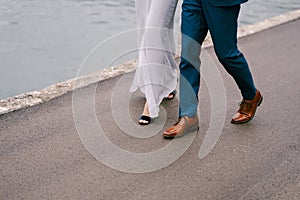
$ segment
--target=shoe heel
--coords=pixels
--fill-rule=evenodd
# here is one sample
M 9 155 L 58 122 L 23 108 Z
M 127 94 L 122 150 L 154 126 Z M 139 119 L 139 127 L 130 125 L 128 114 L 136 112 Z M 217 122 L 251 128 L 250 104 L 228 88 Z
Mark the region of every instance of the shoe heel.
M 256 105 L 259 106 L 260 106 L 263 100 L 263 98 L 262 96 L 258 104 Z
M 193 127 L 188 130 L 188 132 L 192 132 L 199 131 L 199 126 L 195 127 Z

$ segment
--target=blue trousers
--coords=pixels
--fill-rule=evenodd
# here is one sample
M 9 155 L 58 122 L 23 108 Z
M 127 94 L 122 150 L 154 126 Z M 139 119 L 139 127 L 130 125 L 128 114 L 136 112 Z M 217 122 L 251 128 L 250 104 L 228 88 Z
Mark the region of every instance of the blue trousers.
M 254 98 L 256 90 L 248 64 L 244 56 L 239 50 L 237 44 L 237 33 L 238 23 L 237 21 L 240 10 L 240 5 L 228 6 L 214 6 L 206 0 L 183 0 L 182 9 L 182 22 L 181 26 L 182 38 L 182 46 L 180 67 L 180 94 L 179 117 L 184 116 L 194 117 L 197 113 L 198 101 L 198 93 L 200 85 L 200 54 L 201 46 L 209 29 L 214 46 L 214 49 L 219 61 L 224 67 L 228 73 L 232 76 L 240 90 L 244 100 L 250 100 Z

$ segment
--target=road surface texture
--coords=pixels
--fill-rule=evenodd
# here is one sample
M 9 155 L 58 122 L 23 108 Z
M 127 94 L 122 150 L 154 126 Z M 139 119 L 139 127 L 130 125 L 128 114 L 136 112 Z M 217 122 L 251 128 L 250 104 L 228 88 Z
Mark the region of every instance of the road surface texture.
M 211 112 L 210 99 L 207 87 L 203 80 L 200 94 L 200 129 L 193 143 L 182 156 L 169 166 L 156 171 L 145 173 L 127 173 L 110 168 L 93 157 L 82 143 L 74 123 L 72 108 L 72 92 L 43 104 L 0 116 L 0 200 L 23 200 L 64 199 L 92 200 L 97 199 L 130 199 L 134 200 L 147 199 L 218 199 L 222 200 L 243 199 L 300 199 L 300 63 L 300 19 L 239 39 L 239 45 L 249 62 L 257 86 L 264 96 L 264 100 L 252 122 L 241 125 L 230 124 L 230 119 L 237 109 L 241 97 L 235 83 L 218 63 L 219 69 L 224 79 L 227 105 L 225 124 L 221 136 L 212 151 L 203 159 L 198 158 L 199 150 L 209 126 Z M 162 130 L 154 136 L 146 139 L 140 139 L 126 135 L 116 124 L 112 114 L 111 100 L 115 85 L 121 76 L 97 83 L 95 97 L 95 108 L 99 123 L 110 140 L 121 148 L 134 152 L 148 152 L 158 150 L 172 141 L 161 138 L 162 131 L 176 121 L 178 100 L 164 101 L 162 105 L 168 114 L 168 118 Z M 131 99 L 129 106 L 132 119 L 136 121 L 144 104 L 144 97 L 139 93 L 135 93 Z M 213 59 L 217 61 L 212 49 L 207 49 Z M 83 93 L 95 84 L 82 89 Z M 86 96 L 82 95 L 83 107 Z M 159 123 L 157 118 L 152 125 Z

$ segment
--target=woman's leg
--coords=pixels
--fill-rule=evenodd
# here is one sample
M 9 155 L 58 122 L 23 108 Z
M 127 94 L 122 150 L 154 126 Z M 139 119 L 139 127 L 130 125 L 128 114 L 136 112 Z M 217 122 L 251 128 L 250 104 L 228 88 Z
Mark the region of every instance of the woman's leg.
M 175 89 L 177 80 L 176 65 L 174 58 L 174 42 L 172 30 L 173 26 L 174 16 L 177 4 L 177 0 L 152 0 L 149 5 L 147 12 L 144 7 L 142 9 L 147 13 L 147 17 L 142 19 L 144 26 L 143 36 L 141 40 L 141 49 L 139 53 L 139 65 L 136 73 L 139 73 L 140 79 L 142 83 L 139 87 L 145 94 L 147 102 L 144 107 L 143 115 L 154 117 L 158 117 L 159 105 L 164 97 L 168 96 L 171 91 Z M 139 6 L 140 1 L 144 1 L 142 0 L 137 0 Z M 142 17 L 142 14 L 138 14 L 138 16 Z M 137 9 L 141 8 L 142 7 L 137 7 Z

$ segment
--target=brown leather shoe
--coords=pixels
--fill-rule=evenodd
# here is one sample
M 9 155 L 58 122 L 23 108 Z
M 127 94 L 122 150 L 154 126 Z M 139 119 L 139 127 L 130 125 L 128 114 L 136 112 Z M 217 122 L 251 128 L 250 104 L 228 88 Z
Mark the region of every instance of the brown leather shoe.
M 171 127 L 168 129 L 163 133 L 163 137 L 166 139 L 172 139 L 176 137 L 180 137 L 189 132 L 197 131 L 199 128 L 198 121 L 198 117 L 196 116 L 192 118 L 190 117 L 184 116 L 180 118 L 179 118 L 177 123 L 176 123 Z
M 263 99 L 263 98 L 259 90 L 257 90 L 255 97 L 251 100 L 243 100 L 240 105 L 240 107 L 238 111 L 233 117 L 231 121 L 231 123 L 236 124 L 240 124 L 245 123 L 249 121 L 254 117 L 257 107 L 262 103 Z

